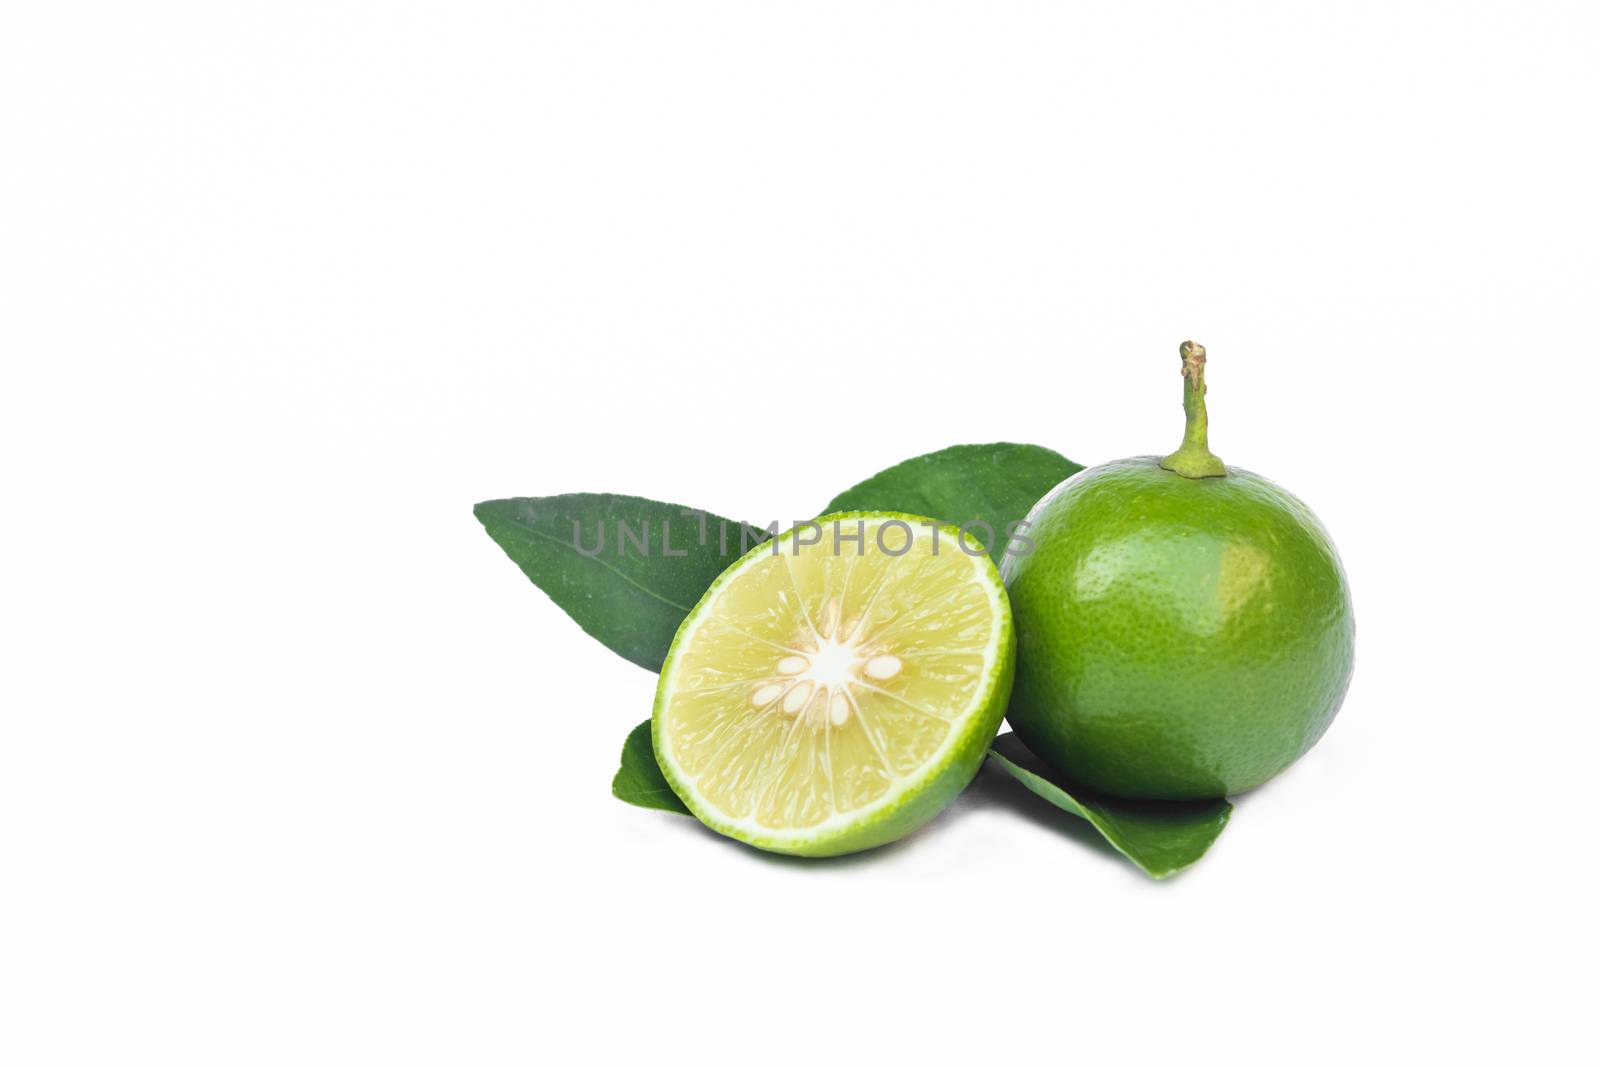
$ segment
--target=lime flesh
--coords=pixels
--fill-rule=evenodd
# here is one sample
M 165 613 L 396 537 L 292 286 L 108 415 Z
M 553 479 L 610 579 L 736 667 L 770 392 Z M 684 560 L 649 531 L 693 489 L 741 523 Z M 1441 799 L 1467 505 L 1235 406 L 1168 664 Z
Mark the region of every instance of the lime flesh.
M 703 824 L 761 849 L 810 856 L 839 855 L 899 839 L 937 814 L 973 778 L 1003 717 L 1016 657 L 1008 602 L 999 574 L 982 546 L 960 543 L 957 530 L 913 515 L 849 513 L 818 520 L 823 536 L 805 525 L 751 551 L 719 577 L 682 624 L 662 669 L 651 723 L 657 760 L 673 789 Z
M 1339 708 L 1352 672 L 1354 628 L 1349 589 L 1335 548 L 1319 521 L 1298 499 L 1263 477 L 1230 466 L 1223 477 L 1188 478 L 1159 467 L 1156 457 L 1137 457 L 1086 470 L 1060 484 L 1028 516 L 1032 552 L 1006 555 L 1003 567 L 1015 617 L 1019 662 L 1009 721 L 1028 748 L 1082 785 L 1116 796 L 1155 799 L 1206 799 L 1251 790 L 1284 769 L 1320 739 Z

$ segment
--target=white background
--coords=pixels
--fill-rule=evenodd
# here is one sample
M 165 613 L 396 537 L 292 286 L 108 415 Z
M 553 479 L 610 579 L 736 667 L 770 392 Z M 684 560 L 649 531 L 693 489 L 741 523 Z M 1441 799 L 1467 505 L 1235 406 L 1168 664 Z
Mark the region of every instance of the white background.
M 1584 3 L 591 3 L 9 4 L 0 18 L 0 420 L 5 506 L 0 786 L 0 1059 L 9 1064 L 720 1062 L 1334 1062 L 1415 1057 L 1558 1063 L 1594 1055 L 1594 895 L 1596 347 L 1596 11 Z M 1087 463 L 1173 448 L 1181 431 L 1178 341 L 1209 346 L 1213 446 L 1228 461 L 1274 477 L 1316 508 L 1340 545 L 1356 597 L 1359 663 L 1345 708 L 1324 742 L 1279 780 L 1241 800 L 1229 830 L 1196 869 L 1158 885 L 989 772 L 934 825 L 880 854 L 823 864 L 769 858 L 608 795 L 622 737 L 648 713 L 655 678 L 590 641 L 507 561 L 470 515 L 477 499 L 586 490 L 633 492 L 761 521 L 810 515 L 840 489 L 899 459 L 957 442 L 1037 441 Z

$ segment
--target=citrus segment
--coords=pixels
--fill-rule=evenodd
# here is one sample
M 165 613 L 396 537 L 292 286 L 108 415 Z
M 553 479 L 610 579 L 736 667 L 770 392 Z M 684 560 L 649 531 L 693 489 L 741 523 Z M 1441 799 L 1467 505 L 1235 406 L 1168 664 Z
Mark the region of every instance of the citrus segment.
M 764 849 L 810 855 L 836 855 L 892 841 L 930 818 L 970 781 L 999 725 L 1010 689 L 1014 655 L 1009 606 L 998 572 L 981 547 L 959 541 L 957 531 L 918 517 L 888 514 L 853 514 L 822 519 L 823 537 L 787 532 L 743 557 L 721 576 L 686 619 L 675 638 L 658 686 L 652 729 L 658 761 L 675 791 L 705 824 Z

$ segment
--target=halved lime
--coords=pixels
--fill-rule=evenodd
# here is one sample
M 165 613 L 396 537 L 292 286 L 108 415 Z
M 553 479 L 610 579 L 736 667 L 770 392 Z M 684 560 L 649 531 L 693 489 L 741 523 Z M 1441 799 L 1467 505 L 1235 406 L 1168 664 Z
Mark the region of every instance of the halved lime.
M 894 841 L 929 820 L 966 786 L 976 772 L 1001 722 L 1012 683 L 1015 653 L 1008 600 L 997 570 L 983 548 L 950 527 L 914 515 L 846 512 L 791 529 L 742 557 L 719 577 L 684 621 L 662 667 L 651 729 L 657 760 L 674 790 L 702 822 L 718 832 L 766 850 L 818 857 L 858 851 Z

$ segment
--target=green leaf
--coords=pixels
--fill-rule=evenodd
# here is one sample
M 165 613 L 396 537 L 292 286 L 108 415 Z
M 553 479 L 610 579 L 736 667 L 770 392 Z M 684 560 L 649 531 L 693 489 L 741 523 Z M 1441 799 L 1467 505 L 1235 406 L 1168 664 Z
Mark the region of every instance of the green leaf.
M 823 514 L 845 511 L 895 511 L 928 516 L 958 525 L 975 521 L 984 524 L 967 527 L 974 537 L 989 544 L 991 557 L 998 563 L 1004 550 L 1010 525 L 1024 519 L 1034 503 L 1060 482 L 1084 468 L 1048 448 L 1025 444 L 997 443 L 981 445 L 959 445 L 909 459 L 876 474 L 833 498 Z
M 578 493 L 559 496 L 494 500 L 475 505 L 474 512 L 490 535 L 519 567 L 589 634 L 625 658 L 650 670 L 659 670 L 679 625 L 716 577 L 749 547 L 767 539 L 765 532 L 719 516 L 643 498 L 613 494 Z M 925 515 L 960 524 L 976 520 L 994 531 L 991 556 L 1000 559 L 1010 525 L 1024 518 L 1034 501 L 1082 467 L 1048 449 L 1029 444 L 959 445 L 905 461 L 836 496 L 826 511 L 889 510 Z M 988 531 L 981 525 L 969 529 L 981 540 L 988 540 Z
M 1192 865 L 1206 852 L 1228 822 L 1232 808 L 1226 800 L 1186 802 L 1142 802 L 1099 797 L 1077 788 L 1071 793 L 1045 776 L 1042 765 L 1011 732 L 996 738 L 988 757 L 1032 792 L 1073 815 L 1088 821 L 1114 848 L 1155 879 L 1164 879 Z M 649 719 L 634 727 L 623 747 L 620 766 L 613 780 L 612 790 L 615 797 L 635 806 L 691 814 L 666 781 L 656 761 L 651 740 Z M 1031 771 L 1023 763 L 1040 769 Z
M 612 790 L 614 797 L 633 805 L 691 815 L 690 811 L 674 792 L 660 770 L 653 751 L 651 735 L 651 720 L 646 720 L 635 727 L 629 735 L 622 749 L 620 766 L 613 779 Z
M 680 623 L 717 576 L 748 549 L 766 538 L 765 534 L 741 523 L 667 503 L 624 495 L 579 493 L 558 496 L 493 500 L 477 504 L 473 511 L 491 537 L 537 586 L 592 636 L 623 657 L 652 671 L 659 670 Z
M 1116 849 L 1152 877 L 1160 880 L 1177 873 L 1199 860 L 1226 826 L 1233 808 L 1226 799 L 1185 802 L 1134 801 L 1100 797 L 1075 787 L 1071 792 L 1046 776 L 1043 766 L 1012 732 L 996 738 L 988 757 L 1034 793 L 1067 812 L 1088 821 Z

